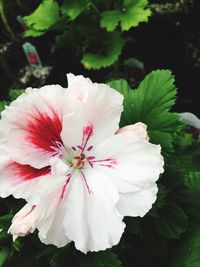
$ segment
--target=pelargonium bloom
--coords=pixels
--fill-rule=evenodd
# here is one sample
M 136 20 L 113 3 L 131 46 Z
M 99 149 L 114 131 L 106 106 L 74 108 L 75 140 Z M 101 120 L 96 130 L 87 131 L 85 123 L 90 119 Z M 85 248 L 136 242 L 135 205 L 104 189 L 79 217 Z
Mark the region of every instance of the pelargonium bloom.
M 23 236 L 37 229 L 39 237 L 43 243 L 55 245 L 61 247 L 74 240 L 76 248 L 84 252 L 103 250 L 118 244 L 125 227 L 123 216 L 143 216 L 149 211 L 156 199 L 157 189 L 156 181 L 163 170 L 163 159 L 160 152 L 160 146 L 149 143 L 145 125 L 140 123 L 133 126 L 127 126 L 119 130 L 119 123 L 122 110 L 123 96 L 115 90 L 104 84 L 93 83 L 81 76 L 76 76 L 68 74 L 68 90 L 56 85 L 44 87 L 40 89 L 29 89 L 2 112 L 0 139 L 1 156 L 0 161 L 0 196 L 5 197 L 11 194 L 17 198 L 25 198 L 28 203 L 14 218 L 9 232 L 15 236 Z

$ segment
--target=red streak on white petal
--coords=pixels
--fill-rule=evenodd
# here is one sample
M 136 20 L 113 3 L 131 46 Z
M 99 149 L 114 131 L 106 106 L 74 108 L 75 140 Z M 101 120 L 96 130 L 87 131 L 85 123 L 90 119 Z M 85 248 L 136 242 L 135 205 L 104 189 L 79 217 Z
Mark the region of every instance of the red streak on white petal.
M 114 168 L 114 166 L 109 164 L 100 164 L 100 166 L 111 168 Z
M 23 180 L 30 180 L 41 177 L 42 176 L 49 174 L 51 171 L 50 166 L 45 167 L 40 169 L 37 169 L 29 165 L 24 165 L 14 162 L 8 166 L 9 169 L 10 167 L 12 171 L 16 177 L 17 178 Z
M 72 175 L 70 174 L 69 174 L 66 176 L 68 177 L 63 187 L 62 188 L 61 192 L 60 199 L 63 199 L 66 189 L 71 179 Z
M 62 130 L 62 123 L 60 118 L 56 112 L 52 111 L 51 117 L 49 114 L 43 114 L 38 111 L 37 110 L 37 115 L 32 117 L 32 119 L 28 124 L 26 127 L 27 135 L 27 139 L 35 146 L 47 152 L 54 152 L 54 147 L 58 145 L 55 144 L 63 144 L 62 140 L 60 135 Z
M 89 194 L 93 192 L 91 191 L 87 182 L 87 180 L 85 175 L 82 171 L 81 174 L 85 183 L 87 189 Z

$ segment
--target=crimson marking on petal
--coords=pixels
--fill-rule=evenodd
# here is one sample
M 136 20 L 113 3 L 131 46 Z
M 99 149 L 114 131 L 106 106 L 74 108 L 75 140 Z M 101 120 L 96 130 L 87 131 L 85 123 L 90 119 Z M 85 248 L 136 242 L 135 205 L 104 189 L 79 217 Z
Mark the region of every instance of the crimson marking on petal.
M 81 174 L 85 183 L 87 189 L 89 194 L 93 193 L 92 192 L 90 189 L 88 184 L 87 181 L 87 180 L 85 175 L 82 171 Z
M 70 174 L 68 174 L 67 177 L 68 177 L 63 187 L 62 186 L 61 196 L 60 194 L 60 199 L 63 199 L 67 186 L 69 183 L 71 179 L 72 175 Z
M 32 121 L 29 122 L 25 130 L 28 132 L 27 137 L 28 140 L 37 147 L 42 149 L 45 151 L 49 152 L 53 152 L 56 150 L 53 148 L 58 146 L 58 144 L 62 145 L 63 143 L 60 135 L 62 130 L 62 123 L 60 118 L 56 112 L 52 110 L 52 114 L 51 116 L 47 114 L 42 114 L 41 112 L 37 111 L 37 115 L 33 116 Z
M 30 180 L 41 177 L 42 176 L 49 174 L 51 171 L 51 170 L 50 166 L 45 167 L 40 169 L 37 169 L 29 165 L 24 165 L 14 162 L 8 166 L 9 169 L 9 166 L 17 177 L 18 178 L 22 180 Z
M 108 165 L 104 164 L 100 164 L 100 166 L 111 168 L 115 168 L 114 167 L 113 165 L 109 165 L 108 163 Z

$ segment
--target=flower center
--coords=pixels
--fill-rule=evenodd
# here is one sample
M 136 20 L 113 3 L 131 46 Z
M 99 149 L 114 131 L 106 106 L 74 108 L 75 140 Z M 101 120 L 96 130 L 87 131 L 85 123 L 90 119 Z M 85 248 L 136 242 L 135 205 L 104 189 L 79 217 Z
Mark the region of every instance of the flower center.
M 70 167 L 76 169 L 80 170 L 84 168 L 85 164 L 85 155 L 83 154 L 78 155 L 80 156 L 74 156 L 73 159 L 68 163 L 70 163 Z
M 92 192 L 88 183 L 87 180 L 84 169 L 86 169 L 89 167 L 93 168 L 97 164 L 104 167 L 111 168 L 115 168 L 117 164 L 116 160 L 112 158 L 98 159 L 95 156 L 91 155 L 92 150 L 93 152 L 94 146 L 90 144 L 89 144 L 90 139 L 93 134 L 93 125 L 89 123 L 83 128 L 82 136 L 82 140 L 81 145 L 70 147 L 67 148 L 68 152 L 68 155 L 63 159 L 65 159 L 65 163 L 69 166 L 71 170 L 69 172 L 66 176 L 67 178 L 65 184 L 63 185 L 60 198 L 62 199 L 64 196 L 67 187 L 73 175 L 74 170 L 75 170 L 79 171 L 85 185 L 89 194 Z

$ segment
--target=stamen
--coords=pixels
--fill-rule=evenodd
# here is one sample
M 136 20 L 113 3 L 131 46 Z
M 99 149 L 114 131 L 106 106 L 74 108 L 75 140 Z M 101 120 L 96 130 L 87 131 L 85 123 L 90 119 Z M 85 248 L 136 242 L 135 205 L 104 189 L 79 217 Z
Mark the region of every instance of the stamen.
M 91 147 L 90 145 L 87 149 L 87 151 L 91 151 L 93 148 L 92 144 Z
M 100 166 L 102 166 L 110 168 L 114 168 L 114 166 L 113 165 L 109 165 L 108 163 L 108 165 L 104 164 L 100 164 Z
M 88 161 L 89 165 L 93 168 L 93 166 L 92 162 Z
M 85 158 L 88 160 L 92 160 L 96 158 L 93 156 L 89 156 Z
M 116 164 L 117 166 L 117 162 L 116 160 L 112 158 L 107 158 L 109 159 L 97 160 L 91 160 L 91 158 L 88 162 L 90 161 L 90 163 L 101 163 L 98 165 L 110 168 L 114 168 L 115 166 Z M 87 160 L 89 158 L 88 156 Z
M 93 126 L 90 122 L 86 127 L 83 128 L 83 133 L 82 146 L 81 144 L 82 149 L 81 151 L 82 153 L 85 149 L 90 138 L 93 134 Z

